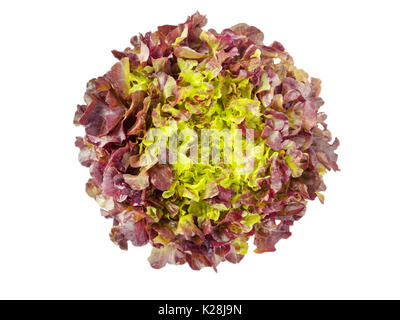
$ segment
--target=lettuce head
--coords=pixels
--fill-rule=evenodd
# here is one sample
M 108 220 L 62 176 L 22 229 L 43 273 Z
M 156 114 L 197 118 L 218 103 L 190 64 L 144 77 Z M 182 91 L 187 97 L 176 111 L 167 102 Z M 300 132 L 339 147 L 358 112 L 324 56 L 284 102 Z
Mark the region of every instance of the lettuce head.
M 160 26 L 156 31 L 133 37 L 131 41 L 132 46 L 120 51 L 111 52 L 119 60 L 106 74 L 88 82 L 83 104 L 77 106 L 74 123 L 85 127 L 85 135 L 76 139 L 81 164 L 89 168 L 91 177 L 86 185 L 87 194 L 96 200 L 104 217 L 113 219 L 110 239 L 123 250 L 127 250 L 129 242 L 135 246 L 152 245 L 152 251 L 148 260 L 153 268 L 160 268 L 168 264 L 187 264 L 195 271 L 207 266 L 215 269 L 221 261 L 240 262 L 248 251 L 248 242 L 253 238 L 256 253 L 273 252 L 277 242 L 290 236 L 290 227 L 305 214 L 307 201 L 317 198 L 323 203 L 325 186 L 322 176 L 329 170 L 338 171 L 336 148 L 340 145 L 336 138 L 331 144 L 332 137 L 326 123 L 326 115 L 319 111 L 324 102 L 320 97 L 321 81 L 294 66 L 293 59 L 279 42 L 274 42 L 269 46 L 263 44 L 264 35 L 258 28 L 242 23 L 219 32 L 203 29 L 208 19 L 197 12 L 181 24 Z

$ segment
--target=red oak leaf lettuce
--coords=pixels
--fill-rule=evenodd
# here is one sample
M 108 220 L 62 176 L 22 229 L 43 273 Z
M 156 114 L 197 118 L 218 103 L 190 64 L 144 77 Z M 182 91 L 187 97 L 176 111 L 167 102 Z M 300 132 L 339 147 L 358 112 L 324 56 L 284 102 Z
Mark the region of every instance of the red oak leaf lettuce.
M 263 45 L 264 35 L 258 28 L 242 23 L 219 32 L 204 29 L 208 19 L 197 12 L 181 24 L 159 26 L 157 31 L 135 36 L 131 40 L 132 46 L 122 51 L 111 51 L 118 60 L 105 75 L 89 80 L 84 97 L 85 104 L 78 105 L 73 122 L 85 128 L 85 136 L 76 138 L 80 163 L 88 168 L 91 176 L 85 190 L 100 205 L 102 215 L 114 221 L 109 238 L 122 249 L 127 250 L 129 242 L 135 246 L 152 245 L 149 261 L 153 268 L 160 268 L 168 264 L 188 264 L 194 271 L 208 266 L 214 269 L 223 261 L 239 263 L 247 253 L 249 240 L 253 235 L 257 253 L 274 251 L 279 240 L 291 237 L 290 227 L 305 214 L 307 200 L 325 200 L 321 192 L 326 190 L 322 175 L 330 170 L 338 171 L 336 150 L 339 144 L 327 128 L 326 116 L 320 109 L 324 102 L 320 97 L 321 81 L 295 67 L 293 59 L 279 42 Z M 235 153 L 233 163 L 198 163 L 188 156 L 194 142 L 174 134 L 174 129 L 199 131 L 205 129 L 237 131 L 248 141 L 247 131 L 253 130 L 254 158 L 245 152 Z M 169 142 L 178 141 L 176 147 L 163 145 L 150 137 L 155 127 L 168 135 Z M 249 169 L 245 174 L 238 174 L 242 167 Z M 217 147 L 212 151 L 217 154 L 224 149 Z

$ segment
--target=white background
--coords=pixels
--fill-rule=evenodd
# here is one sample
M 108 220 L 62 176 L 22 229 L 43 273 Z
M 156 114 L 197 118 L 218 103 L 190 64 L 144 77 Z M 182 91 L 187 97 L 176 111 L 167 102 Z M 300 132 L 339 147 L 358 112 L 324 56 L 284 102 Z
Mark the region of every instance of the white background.
M 255 299 L 400 298 L 400 264 L 399 155 L 400 87 L 399 1 L 205 1 L 132 1 L 81 1 L 2 1 L 0 5 L 0 142 L 0 298 L 18 298 L 203 299 Z M 342 172 L 327 174 L 326 204 L 310 203 L 306 216 L 292 228 L 293 236 L 278 243 L 276 252 L 258 255 L 250 251 L 240 264 L 221 263 L 218 274 L 207 268 L 197 273 L 186 266 L 169 266 L 156 271 L 148 265 L 149 246 L 121 251 L 108 238 L 112 222 L 101 217 L 96 203 L 85 194 L 84 188 L 89 172 L 78 163 L 74 139 L 84 129 L 73 127 L 72 120 L 76 104 L 82 103 L 87 80 L 105 73 L 115 61 L 109 50 L 127 48 L 131 36 L 139 32 L 154 31 L 158 25 L 180 23 L 197 10 L 209 17 L 208 27 L 219 31 L 240 22 L 252 24 L 264 31 L 266 44 L 276 40 L 282 42 L 300 68 L 321 79 L 329 128 L 341 140 L 339 163 Z

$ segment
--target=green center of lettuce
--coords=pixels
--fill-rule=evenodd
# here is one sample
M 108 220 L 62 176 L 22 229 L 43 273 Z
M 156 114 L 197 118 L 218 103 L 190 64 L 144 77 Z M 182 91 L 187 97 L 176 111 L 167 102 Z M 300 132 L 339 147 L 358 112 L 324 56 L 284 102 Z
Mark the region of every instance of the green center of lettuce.
M 153 109 L 153 126 L 165 134 L 167 147 L 172 151 L 176 151 L 177 159 L 172 163 L 174 174 L 173 182 L 170 188 L 161 195 L 179 209 L 179 222 L 183 223 L 195 216 L 200 221 L 208 218 L 215 222 L 229 210 L 234 210 L 239 197 L 249 190 L 256 191 L 261 189 L 257 181 L 272 157 L 277 157 L 279 152 L 273 151 L 258 134 L 264 129 L 264 117 L 261 102 L 253 95 L 254 89 L 248 78 L 242 79 L 231 77 L 230 72 L 216 73 L 211 67 L 200 64 L 195 60 L 178 59 L 179 76 L 177 81 L 169 75 L 163 91 L 163 101 Z M 220 163 L 213 163 L 211 158 L 208 163 L 202 163 L 201 142 L 198 143 L 198 157 L 194 159 L 188 155 L 192 141 L 188 135 L 182 142 L 177 139 L 180 132 L 191 130 L 197 133 L 200 140 L 202 129 L 213 130 L 216 134 L 209 139 L 221 138 L 218 144 L 212 144 L 214 150 L 207 151 L 220 153 Z M 142 70 L 129 75 L 133 85 L 129 92 L 146 89 L 158 85 L 156 80 L 151 84 L 148 77 L 142 73 L 147 70 Z M 232 208 L 220 203 L 213 204 L 204 200 L 216 196 L 218 185 L 234 191 L 231 200 Z M 156 150 L 154 157 L 160 149 L 151 148 L 159 141 L 151 135 L 151 129 L 145 136 L 140 144 L 142 156 L 148 155 L 151 150 Z M 240 208 L 245 210 L 243 223 L 251 230 L 253 224 L 259 221 L 260 215 L 251 212 L 252 208 L 242 204 Z M 256 133 L 252 139 L 238 136 L 238 130 L 243 123 L 249 129 Z M 175 117 L 186 112 L 190 115 L 188 119 L 177 121 L 163 121 L 171 116 Z M 239 138 L 242 144 L 241 150 L 237 151 L 234 145 Z M 231 163 L 224 163 L 224 157 L 232 154 Z M 149 215 L 158 210 L 154 207 L 147 207 Z M 177 217 L 168 212 L 161 212 L 172 219 Z M 171 147 L 175 138 L 176 150 Z M 251 150 L 251 154 L 246 154 L 246 150 Z M 257 55 L 252 59 L 260 59 Z

